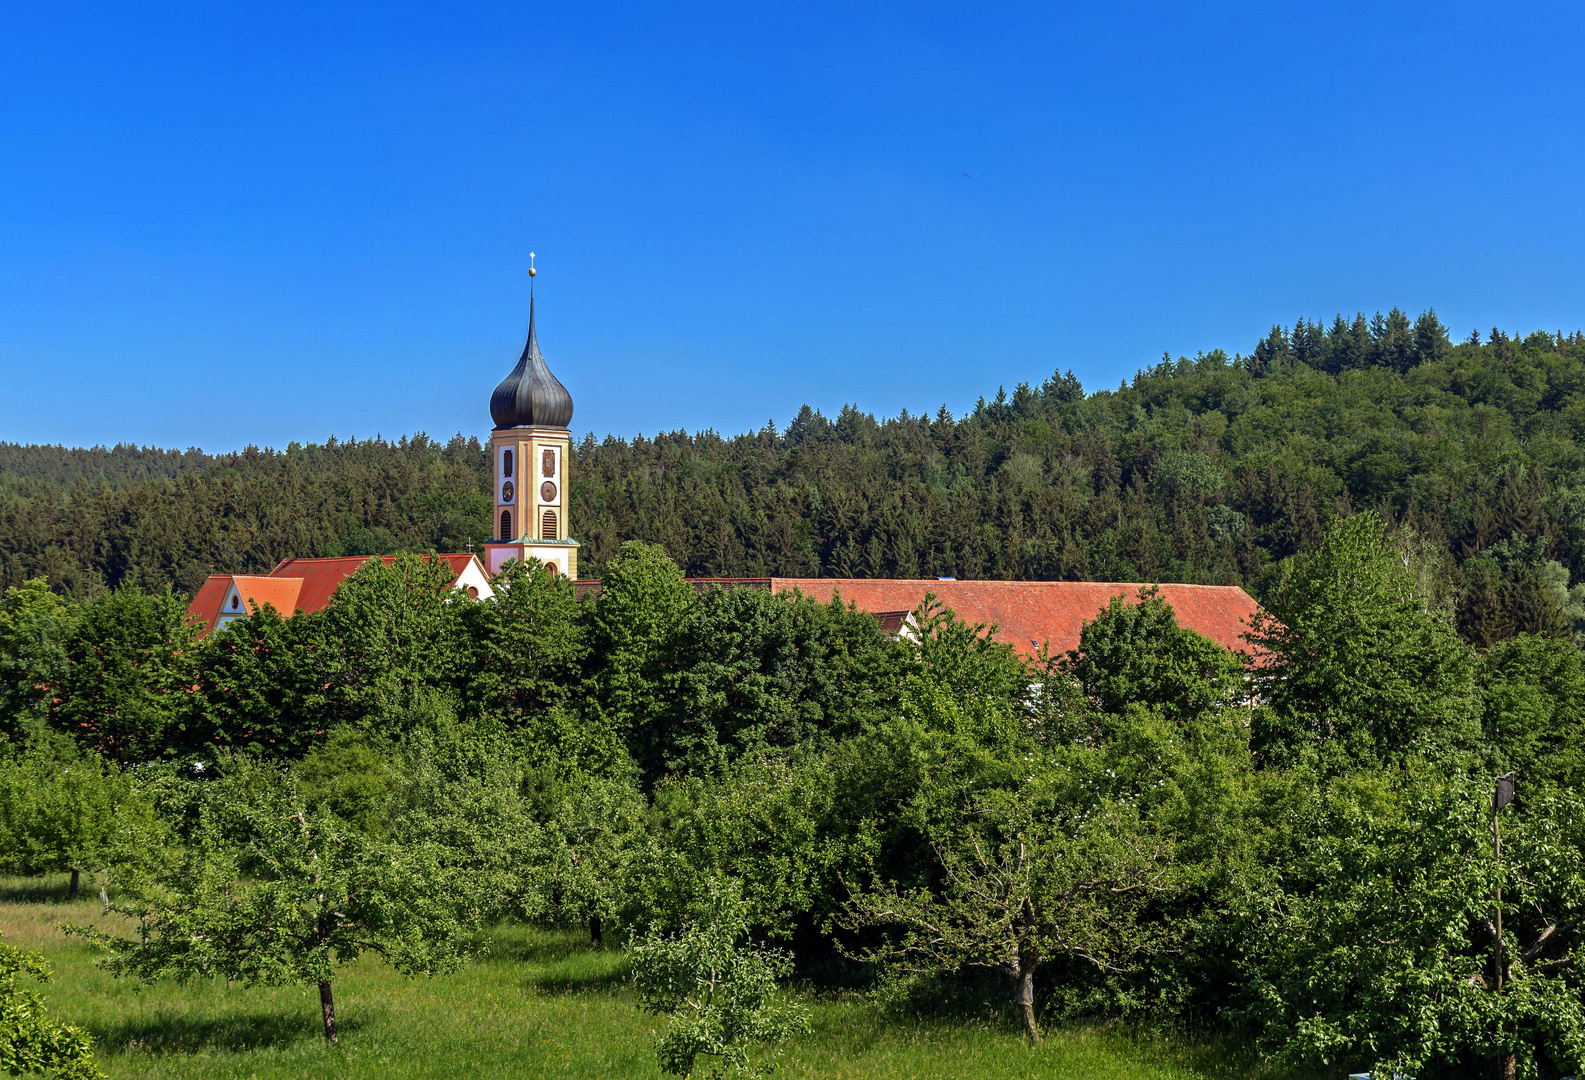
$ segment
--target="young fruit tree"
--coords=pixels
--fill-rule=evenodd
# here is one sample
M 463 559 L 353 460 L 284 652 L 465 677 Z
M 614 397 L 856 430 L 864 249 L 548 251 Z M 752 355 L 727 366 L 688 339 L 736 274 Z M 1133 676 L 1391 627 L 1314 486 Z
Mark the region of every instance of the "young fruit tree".
M 24 873 L 69 872 L 68 902 L 77 899 L 82 871 L 99 871 L 113 860 L 118 835 L 145 815 L 130 777 L 92 752 L 59 754 L 56 747 L 38 747 L 0 766 L 0 864 Z
M 202 786 L 195 826 L 187 842 L 164 859 L 152 860 L 125 880 L 111 909 L 137 920 L 136 939 L 116 938 L 92 928 L 69 928 L 105 949 L 102 967 L 149 981 L 168 975 L 183 980 L 220 976 L 248 985 L 296 984 L 318 986 L 325 1039 L 338 1042 L 332 983 L 334 965 L 373 951 L 405 974 L 435 974 L 453 969 L 463 960 L 463 938 L 477 920 L 454 903 L 439 852 L 431 844 L 376 842 L 354 831 L 329 814 L 307 810 L 289 778 L 235 760 L 229 777 Z
M 1293 1064 L 1369 1069 L 1377 1075 L 1487 1075 L 1528 1078 L 1576 1074 L 1585 1063 L 1585 996 L 1579 981 L 1578 929 L 1585 924 L 1585 800 L 1572 793 L 1532 793 L 1500 812 L 1500 849 L 1496 842 L 1490 780 L 1448 779 L 1423 772 L 1396 778 L 1388 800 L 1337 807 L 1306 853 L 1310 865 L 1251 906 L 1245 942 L 1254 964 L 1248 1020 L 1270 1047 Z
M 45 1011 L 44 1002 L 36 992 L 18 986 L 19 978 L 28 977 L 45 982 L 50 978 L 49 968 L 42 957 L 0 942 L 0 1075 L 14 1076 L 46 1074 L 61 1080 L 103 1080 L 95 1061 L 91 1038 L 74 1026 L 52 1020 Z
M 1171 947 L 1170 930 L 1164 923 L 1141 918 L 1148 906 L 1173 887 L 1172 846 L 1168 838 L 1147 827 L 1129 806 L 1101 798 L 1079 799 L 1036 776 L 1016 791 L 994 790 L 969 797 L 956 812 L 944 814 L 926 830 L 939 867 L 939 885 L 906 889 L 886 880 L 854 894 L 844 921 L 851 930 L 870 928 L 892 931 L 883 943 L 857 953 L 896 975 L 919 976 L 976 967 L 1005 973 L 1030 1044 L 1041 1041 L 1035 1001 L 1036 976 L 1056 961 L 1079 962 L 1106 974 L 1127 973 L 1139 962 Z
M 775 1044 L 808 1029 L 807 1015 L 796 1005 L 777 999 L 777 980 L 790 972 L 791 960 L 784 952 L 747 943 L 747 907 L 737 883 L 712 880 L 693 919 L 678 933 L 652 931 L 632 945 L 633 975 L 644 1011 L 668 1016 L 668 1029 L 656 1047 L 661 1070 L 688 1080 L 701 1056 L 714 1057 L 717 1076 L 729 1070 L 741 1075 L 762 1076 L 770 1066 L 751 1057 L 755 1044 Z

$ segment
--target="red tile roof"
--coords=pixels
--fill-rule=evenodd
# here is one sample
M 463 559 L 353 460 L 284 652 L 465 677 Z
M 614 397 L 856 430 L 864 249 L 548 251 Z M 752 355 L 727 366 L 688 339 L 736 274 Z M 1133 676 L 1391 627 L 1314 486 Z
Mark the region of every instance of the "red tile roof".
M 1054 653 L 1078 648 L 1081 627 L 1104 611 L 1113 596 L 1135 597 L 1142 585 L 1131 583 L 773 578 L 771 588 L 776 592 L 797 591 L 825 603 L 837 594 L 864 610 L 877 613 L 916 608 L 929 592 L 966 622 L 997 625 L 996 637 L 1028 656 L 1047 643 Z M 1234 651 L 1252 651 L 1243 638 L 1258 607 L 1254 600 L 1240 587 L 1173 584 L 1160 584 L 1160 595 L 1173 609 L 1180 624 Z
M 1081 627 L 1104 611 L 1113 596 L 1135 597 L 1143 586 L 1136 583 L 803 578 L 697 578 L 688 580 L 698 591 L 712 586 L 761 588 L 779 592 L 797 591 L 823 603 L 837 595 L 889 623 L 901 623 L 897 613 L 913 611 L 929 592 L 966 622 L 996 625 L 996 639 L 1008 643 L 1024 655 L 1033 655 L 1047 642 L 1053 654 L 1078 648 Z M 1172 607 L 1180 624 L 1234 651 L 1257 652 L 1243 638 L 1259 606 L 1241 587 L 1170 584 L 1158 585 L 1162 598 Z M 579 596 L 598 591 L 599 581 L 588 579 L 577 583 Z
M 343 581 L 369 560 L 368 555 L 330 558 L 299 558 L 282 560 L 271 572 L 270 577 L 294 576 L 303 578 L 303 587 L 297 601 L 298 608 L 304 612 L 318 611 L 327 605 Z M 474 556 L 468 552 L 421 557 L 442 559 L 449 564 L 453 572 L 452 583 L 460 576 Z M 379 556 L 387 567 L 395 561 L 396 555 Z
M 209 575 L 205 582 L 194 596 L 189 606 L 189 620 L 203 624 L 201 633 L 206 633 L 213 627 L 232 579 L 232 575 Z
M 189 605 L 189 617 L 201 623 L 203 634 L 212 630 L 221 616 L 230 613 L 222 609 L 234 583 L 242 606 L 236 614 L 251 616 L 268 604 L 285 617 L 293 616 L 297 607 L 298 595 L 304 581 L 300 578 L 243 575 L 210 575 Z
M 202 624 L 202 633 L 208 633 L 224 613 L 221 608 L 232 583 L 236 583 L 248 616 L 267 603 L 285 617 L 290 617 L 299 611 L 308 612 L 318 611 L 327 605 L 341 583 L 369 560 L 368 556 L 282 560 L 267 576 L 247 575 L 210 575 L 189 604 L 189 618 Z M 450 565 L 453 585 L 475 556 L 466 552 L 422 557 L 442 559 Z M 390 565 L 397 556 L 380 556 L 385 565 Z

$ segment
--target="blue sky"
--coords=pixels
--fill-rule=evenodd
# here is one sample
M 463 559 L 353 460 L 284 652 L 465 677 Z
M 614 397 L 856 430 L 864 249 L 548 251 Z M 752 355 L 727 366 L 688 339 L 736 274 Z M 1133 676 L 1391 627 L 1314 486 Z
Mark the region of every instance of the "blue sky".
M 848 401 L 875 413 L 970 408 L 977 396 L 1071 367 L 1089 389 L 1114 385 L 1163 353 L 1248 349 L 1273 321 L 1432 306 L 1457 331 L 1585 328 L 1585 7 L 1570 5 L 751 5 L 194 5 L 0 6 L 0 441 L 231 447 L 339 437 L 488 431 L 488 393 L 517 359 L 527 319 L 527 252 L 537 252 L 541 347 L 576 399 L 575 431 L 624 434 L 710 427 L 729 433 L 786 421 L 805 401 L 832 414 Z

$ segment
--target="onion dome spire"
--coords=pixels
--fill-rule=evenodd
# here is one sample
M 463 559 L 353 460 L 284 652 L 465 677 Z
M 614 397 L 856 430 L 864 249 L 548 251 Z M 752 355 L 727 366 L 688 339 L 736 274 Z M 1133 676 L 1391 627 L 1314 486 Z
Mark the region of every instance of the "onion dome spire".
M 527 426 L 568 428 L 573 412 L 573 403 L 569 393 L 548 368 L 537 343 L 531 282 L 530 322 L 526 344 L 520 359 L 512 371 L 495 389 L 491 397 L 490 410 L 496 429 Z

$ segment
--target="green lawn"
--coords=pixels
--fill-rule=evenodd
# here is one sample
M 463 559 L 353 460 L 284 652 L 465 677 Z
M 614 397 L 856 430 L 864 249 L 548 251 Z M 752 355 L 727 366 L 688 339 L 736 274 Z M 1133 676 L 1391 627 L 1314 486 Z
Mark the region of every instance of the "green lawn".
M 62 880 L 0 880 L 0 932 L 9 943 L 44 953 L 55 968 L 56 980 L 42 989 L 53 1014 L 86 1028 L 95 1038 L 101 1062 L 109 1077 L 298 1078 L 343 1077 L 433 1078 L 658 1077 L 651 1041 L 664 1021 L 637 1012 L 620 952 L 590 952 L 578 937 L 505 927 L 491 937 L 490 956 L 447 978 L 406 980 L 370 957 L 339 972 L 335 987 L 342 1045 L 329 1049 L 321 1038 L 317 991 L 288 988 L 248 990 L 217 984 L 142 986 L 95 970 L 88 947 L 57 930 L 62 921 L 104 925 L 97 896 L 66 906 Z M 1229 1063 L 1215 1048 L 1097 1028 L 1051 1031 L 1041 1048 L 1027 1049 L 1015 1029 L 998 1023 L 906 1022 L 884 1016 L 860 1001 L 810 1000 L 814 1031 L 787 1047 L 776 1075 L 789 1078 L 1064 1077 L 1129 1080 L 1180 1078 L 1248 1078 L 1262 1074 L 1246 1061 Z

